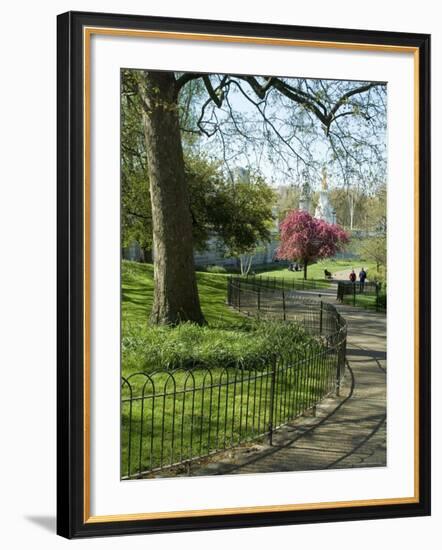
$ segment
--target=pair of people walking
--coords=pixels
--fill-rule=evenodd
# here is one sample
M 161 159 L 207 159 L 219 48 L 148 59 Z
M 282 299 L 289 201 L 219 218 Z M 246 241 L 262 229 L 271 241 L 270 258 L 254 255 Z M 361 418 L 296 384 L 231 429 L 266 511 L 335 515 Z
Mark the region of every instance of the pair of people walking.
M 362 267 L 360 272 L 359 273 L 359 280 L 360 292 L 364 292 L 364 287 L 367 276 L 367 273 L 363 267 Z M 356 274 L 354 270 L 353 268 L 350 274 L 349 278 L 352 283 L 356 283 Z

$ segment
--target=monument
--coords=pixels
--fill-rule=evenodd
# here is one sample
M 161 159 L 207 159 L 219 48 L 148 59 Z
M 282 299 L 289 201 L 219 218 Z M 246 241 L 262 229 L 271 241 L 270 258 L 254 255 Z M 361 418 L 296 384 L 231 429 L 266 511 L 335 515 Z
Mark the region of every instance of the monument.
M 324 167 L 322 171 L 322 187 L 319 193 L 319 200 L 317 205 L 315 211 L 314 217 L 325 221 L 331 224 L 335 223 L 335 213 L 329 201 L 328 194 L 328 188 L 326 168 Z
M 301 194 L 299 202 L 299 210 L 309 212 L 310 210 L 310 203 L 311 191 L 310 186 L 307 180 L 307 178 L 304 178 L 304 182 L 303 182 Z

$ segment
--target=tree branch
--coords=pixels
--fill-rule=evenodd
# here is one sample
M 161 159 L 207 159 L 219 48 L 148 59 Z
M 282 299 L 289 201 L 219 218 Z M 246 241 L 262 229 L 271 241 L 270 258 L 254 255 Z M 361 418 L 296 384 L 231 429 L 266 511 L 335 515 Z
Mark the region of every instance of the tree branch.
M 283 82 L 275 77 L 273 85 L 275 89 L 276 89 L 290 100 L 294 101 L 312 111 L 322 123 L 326 126 L 328 126 L 328 117 L 322 113 L 318 107 L 314 103 L 316 100 L 303 92 L 288 86 Z
M 329 116 L 331 121 L 336 113 L 340 107 L 346 103 L 349 98 L 355 95 L 363 93 L 375 87 L 380 85 L 380 83 L 369 83 L 369 84 L 350 90 L 342 95 L 340 99 L 336 102 L 334 106 L 330 111 Z
M 223 100 L 223 94 L 222 91 L 219 97 L 217 94 L 218 91 L 221 91 L 228 76 L 224 76 L 221 82 L 215 90 L 212 85 L 210 79 L 208 75 L 204 75 L 203 80 L 204 84 L 209 95 L 212 100 L 218 108 L 221 108 Z
M 185 73 L 180 77 L 176 80 L 175 89 L 176 89 L 176 93 L 178 93 L 184 85 L 193 80 L 195 80 L 205 76 L 203 73 L 193 73 L 189 72 L 191 73 Z

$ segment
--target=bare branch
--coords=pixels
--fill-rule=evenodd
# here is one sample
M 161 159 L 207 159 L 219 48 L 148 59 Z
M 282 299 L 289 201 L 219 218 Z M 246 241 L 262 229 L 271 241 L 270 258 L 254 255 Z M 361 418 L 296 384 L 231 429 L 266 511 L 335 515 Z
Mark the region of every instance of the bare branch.
M 193 80 L 195 80 L 201 78 L 205 76 L 204 73 L 194 73 L 188 72 L 190 73 L 185 73 L 180 77 L 176 80 L 175 88 L 177 93 L 179 92 L 184 85 Z
M 354 95 L 361 94 L 375 87 L 380 85 L 380 83 L 369 83 L 369 84 L 350 90 L 342 95 L 340 99 L 336 103 L 329 113 L 330 121 L 334 116 L 335 114 L 342 105 L 346 104 L 348 99 Z

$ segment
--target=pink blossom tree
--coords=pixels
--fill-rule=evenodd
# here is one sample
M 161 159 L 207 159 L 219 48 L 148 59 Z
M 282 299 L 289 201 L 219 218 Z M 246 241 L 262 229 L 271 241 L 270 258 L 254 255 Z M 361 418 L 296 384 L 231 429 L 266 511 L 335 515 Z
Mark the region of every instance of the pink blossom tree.
M 292 261 L 296 260 L 302 262 L 304 266 L 304 279 L 307 279 L 307 268 L 308 264 L 321 259 L 334 256 L 337 252 L 343 249 L 350 239 L 348 235 L 338 224 L 331 224 L 319 219 L 313 218 L 307 211 L 290 211 L 280 225 L 280 239 L 281 243 L 277 251 L 277 258 Z

